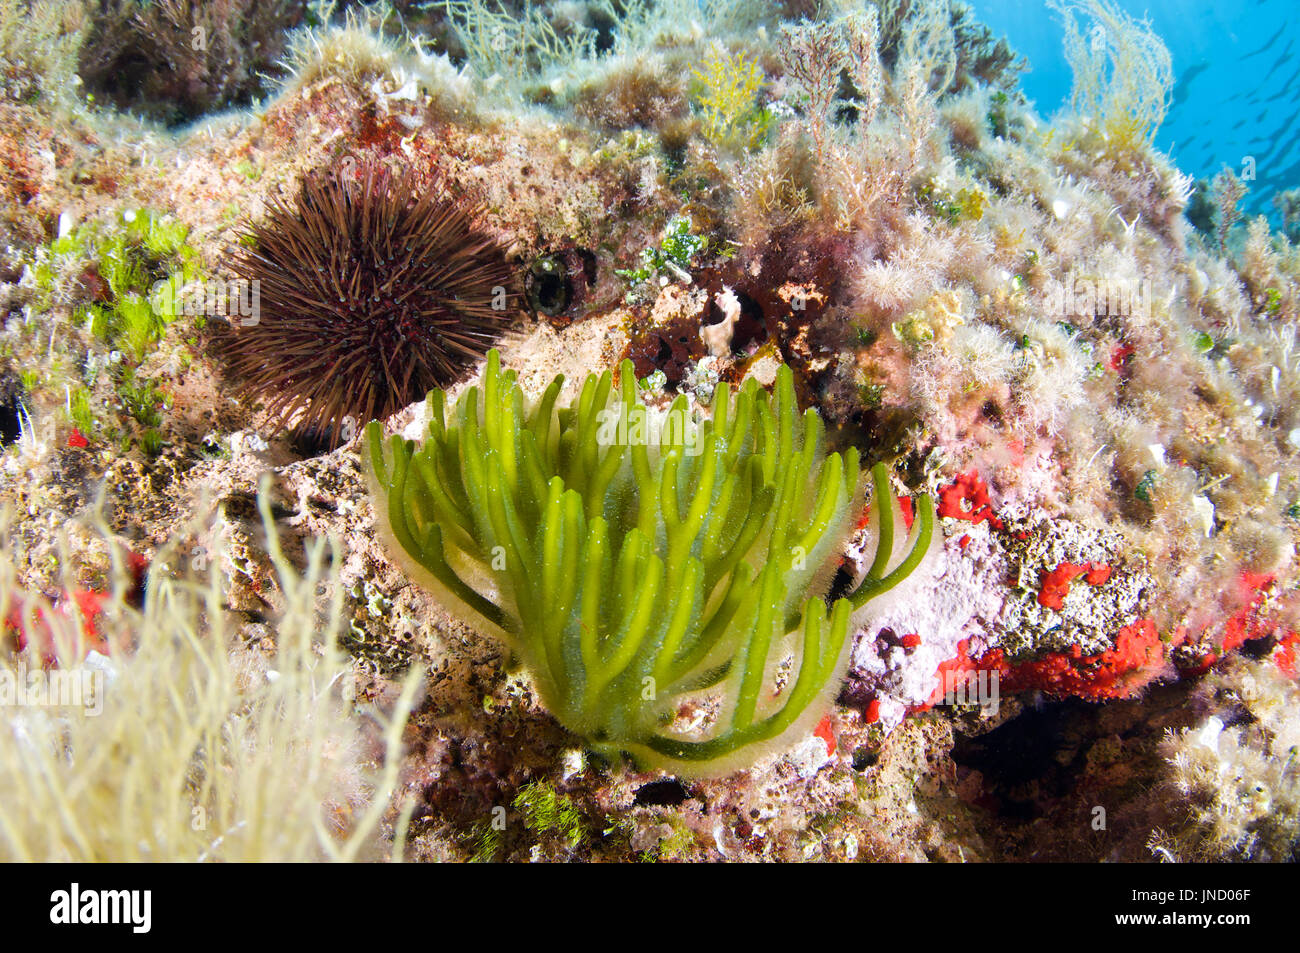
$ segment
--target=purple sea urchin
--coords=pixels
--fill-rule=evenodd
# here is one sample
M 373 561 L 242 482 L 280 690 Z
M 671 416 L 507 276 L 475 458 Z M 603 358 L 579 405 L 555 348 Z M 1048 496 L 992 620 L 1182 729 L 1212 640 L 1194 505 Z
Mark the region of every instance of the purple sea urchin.
M 479 208 L 460 205 L 447 195 L 441 179 L 423 187 L 408 175 L 394 175 L 381 163 L 366 163 L 356 168 L 307 175 L 295 200 L 272 199 L 267 216 L 252 228 L 235 265 L 241 277 L 259 282 L 260 309 L 254 324 L 239 327 L 225 349 L 230 371 L 241 380 L 244 395 L 263 399 L 276 424 L 328 436 L 331 445 L 348 439 L 371 419 L 382 418 L 421 398 L 433 387 L 446 387 L 486 353 L 517 312 L 518 298 L 502 244 L 477 224 Z

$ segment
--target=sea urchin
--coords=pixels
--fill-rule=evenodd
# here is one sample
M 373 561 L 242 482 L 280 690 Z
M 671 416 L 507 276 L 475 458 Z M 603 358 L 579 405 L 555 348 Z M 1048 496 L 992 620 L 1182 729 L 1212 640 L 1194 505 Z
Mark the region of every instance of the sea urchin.
M 449 196 L 441 179 L 423 187 L 408 175 L 394 175 L 381 163 L 369 162 L 306 176 L 295 201 L 273 198 L 264 220 L 252 226 L 235 263 L 241 277 L 258 282 L 260 309 L 254 322 L 237 329 L 224 349 L 229 367 L 247 397 L 263 399 L 278 428 L 293 423 L 298 432 L 315 432 L 333 445 L 352 437 L 369 420 L 386 417 L 425 396 L 431 388 L 448 386 L 486 353 L 517 312 L 518 300 L 502 244 L 476 224 L 481 209 L 462 206 Z

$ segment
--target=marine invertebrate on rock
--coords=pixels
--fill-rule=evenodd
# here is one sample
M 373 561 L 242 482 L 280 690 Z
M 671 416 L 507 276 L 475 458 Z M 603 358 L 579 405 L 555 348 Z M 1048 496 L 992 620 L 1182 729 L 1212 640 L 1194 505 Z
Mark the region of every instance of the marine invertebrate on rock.
M 352 176 L 345 170 L 307 176 L 295 201 L 272 200 L 267 218 L 251 228 L 252 247 L 241 249 L 236 267 L 243 278 L 260 283 L 260 314 L 238 330 L 225 348 L 231 370 L 242 379 L 246 395 L 266 398 L 268 410 L 281 426 L 298 417 L 298 429 L 314 428 L 348 440 L 368 420 L 389 415 L 422 397 L 431 387 L 449 385 L 493 344 L 519 305 L 502 245 L 476 223 L 477 209 L 460 206 L 446 194 L 441 181 L 425 187 L 376 163 L 365 163 Z
M 468 623 L 505 641 L 527 663 L 547 710 L 604 755 L 627 752 L 643 763 L 694 775 L 723 773 L 810 731 L 837 690 L 847 662 L 850 617 L 912 574 L 938 539 L 930 497 L 918 498 L 910 536 L 894 532 L 902 517 L 882 464 L 874 468 L 875 499 L 889 501 L 872 507 L 875 547 L 861 581 L 830 607 L 824 600 L 860 511 L 858 452 L 824 454 L 822 420 L 810 409 L 798 420 L 791 371 L 781 367 L 772 400 L 750 379 L 734 397 L 726 384 L 717 386 L 709 420 L 691 412 L 683 395 L 662 413 L 640 403 L 631 362 L 623 362 L 617 389 L 610 373 L 589 376 L 575 405 L 556 406 L 563 380 L 557 378 L 536 402 L 527 402 L 513 372 L 503 372 L 493 350 L 482 381 L 449 407 L 441 390 L 429 394 L 430 432 L 422 448 L 398 436 L 385 443 L 378 423 L 368 428 L 366 453 L 380 531 L 407 572 Z

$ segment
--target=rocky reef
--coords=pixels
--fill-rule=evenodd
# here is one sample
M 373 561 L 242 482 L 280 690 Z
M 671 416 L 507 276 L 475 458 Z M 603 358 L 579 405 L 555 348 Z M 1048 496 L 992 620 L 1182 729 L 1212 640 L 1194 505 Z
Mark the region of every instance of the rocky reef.
M 1025 63 L 957 0 L 581 0 L 443 0 L 427 4 L 154 3 L 0 2 L 0 437 L 0 717 L 0 857 L 88 859 L 747 860 L 1295 860 L 1300 847 L 1296 706 L 1300 509 L 1300 252 L 1294 238 L 1237 212 L 1246 186 L 1230 169 L 1200 188 L 1152 145 L 1174 83 L 1168 50 L 1148 26 L 1106 0 L 1053 1 L 1076 84 L 1069 108 L 1044 118 L 1018 89 Z M 412 525 L 442 527 L 422 577 L 395 551 L 363 430 L 416 442 L 484 429 L 483 452 L 511 474 L 524 429 L 568 487 L 596 480 L 607 446 L 580 457 L 588 374 L 646 411 L 713 423 L 728 395 L 762 389 L 810 414 L 808 455 L 851 466 L 810 568 L 782 554 L 780 608 L 844 601 L 845 637 L 808 693 L 795 684 L 815 639 L 765 656 L 729 698 L 640 714 L 636 742 L 708 719 L 790 689 L 806 707 L 721 773 L 661 770 L 561 724 L 534 650 L 463 605 L 509 601 L 528 573 L 491 577 L 494 544 L 512 524 L 501 482 L 430 477 L 448 498 L 410 504 Z M 23 698 L 18 676 L 84 673 L 109 717 Z M 848 610 L 851 594 L 932 522 L 902 585 Z M 640 525 L 669 543 L 692 498 L 651 494 L 640 471 Z M 752 509 L 806 450 L 774 436 L 743 451 L 790 458 L 753 477 Z M 502 368 L 521 409 L 478 418 L 478 390 Z M 683 561 L 646 612 L 669 618 L 692 577 Z M 453 531 L 468 592 L 437 585 Z M 544 528 L 545 480 L 510 496 Z M 125 798 L 156 791 L 134 828 L 116 825 Z M 725 620 L 730 606 L 708 578 L 698 613 Z M 617 526 L 622 496 L 591 491 L 592 511 Z M 788 513 L 814 520 L 820 502 L 812 484 Z M 178 728 L 164 739 L 137 730 L 162 714 Z M 712 675 L 746 672 L 734 645 Z M 755 577 L 779 556 L 749 551 Z

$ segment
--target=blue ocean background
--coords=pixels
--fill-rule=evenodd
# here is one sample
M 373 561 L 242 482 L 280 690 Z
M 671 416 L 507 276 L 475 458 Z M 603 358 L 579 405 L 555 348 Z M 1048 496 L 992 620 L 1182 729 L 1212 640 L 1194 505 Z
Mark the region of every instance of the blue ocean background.
M 1257 177 L 1241 207 L 1252 214 L 1267 214 L 1276 226 L 1281 224 L 1272 201 L 1278 191 L 1300 187 L 1300 25 L 1300 0 L 1118 0 L 1118 5 L 1135 18 L 1148 18 L 1171 52 L 1176 80 L 1171 111 L 1157 135 L 1156 146 L 1174 159 L 1179 168 L 1199 178 L 1211 178 L 1226 165 L 1242 175 L 1246 157 L 1254 157 Z M 1058 15 L 1041 0 L 968 0 L 979 18 L 1029 60 L 1031 71 L 1023 76 L 1021 86 L 1043 117 L 1050 118 L 1067 105 L 1073 77 L 1063 55 L 1063 31 Z

